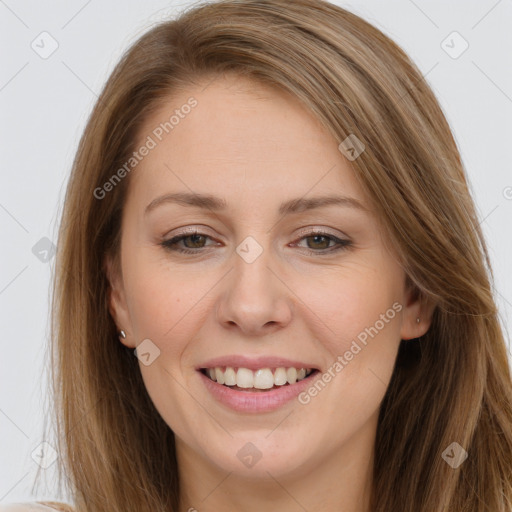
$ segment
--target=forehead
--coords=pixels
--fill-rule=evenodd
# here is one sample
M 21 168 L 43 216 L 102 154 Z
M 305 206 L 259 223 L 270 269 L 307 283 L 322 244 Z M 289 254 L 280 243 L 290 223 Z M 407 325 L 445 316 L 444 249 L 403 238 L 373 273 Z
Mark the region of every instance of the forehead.
M 156 193 L 182 191 L 204 193 L 214 193 L 227 197 L 230 191 L 235 193 L 234 198 L 274 197 L 279 198 L 301 196 L 311 192 L 338 192 L 363 197 L 363 193 L 348 162 L 338 150 L 339 143 L 297 99 L 287 93 L 235 76 L 226 76 L 210 80 L 174 94 L 151 115 L 147 118 L 139 133 L 137 148 L 151 137 L 155 144 L 131 175 L 132 183 L 130 187 L 149 199 Z

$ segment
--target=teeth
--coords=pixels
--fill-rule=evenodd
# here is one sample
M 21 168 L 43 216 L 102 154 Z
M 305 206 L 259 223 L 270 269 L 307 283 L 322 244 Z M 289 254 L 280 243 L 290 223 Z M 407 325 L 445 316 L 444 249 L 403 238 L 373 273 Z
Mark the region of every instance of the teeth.
M 227 367 L 224 376 L 225 381 L 224 384 L 228 386 L 232 386 L 236 385 L 237 378 L 234 369 L 231 367 Z
M 224 373 L 221 368 L 217 367 L 218 368 L 215 368 L 216 381 L 220 384 L 224 384 L 225 382 Z
M 241 388 L 252 388 L 254 383 L 254 375 L 252 371 L 248 369 L 244 368 L 239 368 L 236 375 L 236 385 Z
M 254 375 L 254 387 L 257 389 L 271 389 L 274 385 L 274 377 L 271 370 L 267 368 L 261 369 L 256 371 Z
M 269 368 L 263 368 L 255 371 L 245 368 L 239 368 L 227 367 L 224 369 L 220 367 L 206 369 L 206 373 L 210 379 L 226 386 L 237 386 L 240 388 L 270 389 L 276 386 L 282 386 L 286 384 L 293 384 L 303 379 L 311 374 L 313 370 L 303 368 L 297 369 L 292 367 L 288 368 L 280 367 L 273 370 Z
M 297 370 L 294 368 L 289 368 L 286 370 L 287 376 L 287 380 L 289 384 L 292 384 L 296 382 L 297 380 Z
M 283 385 L 287 383 L 287 376 L 286 369 L 282 367 L 275 369 L 274 376 L 274 383 L 279 386 Z

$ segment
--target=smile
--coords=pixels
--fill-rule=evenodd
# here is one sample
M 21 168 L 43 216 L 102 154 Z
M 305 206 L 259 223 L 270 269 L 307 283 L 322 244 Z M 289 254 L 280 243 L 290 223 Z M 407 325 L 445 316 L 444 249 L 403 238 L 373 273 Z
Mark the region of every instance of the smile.
M 311 374 L 314 370 L 310 368 L 309 369 L 292 367 L 264 368 L 253 370 L 242 367 L 238 368 L 230 367 L 216 367 L 214 368 L 205 368 L 201 369 L 202 373 L 208 377 L 213 381 L 225 386 L 242 391 L 247 390 L 268 390 L 288 385 L 293 384 L 304 379 Z

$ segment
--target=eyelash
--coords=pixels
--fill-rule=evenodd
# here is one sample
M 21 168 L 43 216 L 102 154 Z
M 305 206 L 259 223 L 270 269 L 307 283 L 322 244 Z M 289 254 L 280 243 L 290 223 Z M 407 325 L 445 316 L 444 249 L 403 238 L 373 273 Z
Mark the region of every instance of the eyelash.
M 329 233 L 321 231 L 315 231 L 301 237 L 298 241 L 317 236 L 328 238 L 336 242 L 337 246 L 321 250 L 305 249 L 311 256 L 313 254 L 318 255 L 325 255 L 344 250 L 352 245 L 351 241 L 338 238 Z M 205 248 L 190 249 L 176 248 L 175 246 L 180 242 L 187 238 L 199 235 L 212 239 L 207 235 L 198 231 L 194 231 L 189 233 L 178 235 L 168 240 L 161 242 L 161 244 L 165 249 L 185 254 L 197 254 Z

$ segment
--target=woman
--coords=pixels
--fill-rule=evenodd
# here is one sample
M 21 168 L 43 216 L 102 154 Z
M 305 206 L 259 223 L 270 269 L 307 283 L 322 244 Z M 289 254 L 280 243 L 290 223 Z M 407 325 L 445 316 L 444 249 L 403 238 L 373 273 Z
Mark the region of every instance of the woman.
M 512 384 L 506 348 L 491 290 L 492 274 L 486 247 L 457 148 L 439 105 L 418 70 L 400 48 L 367 22 L 337 6 L 318 0 L 227 0 L 197 7 L 149 31 L 125 55 L 107 82 L 82 138 L 67 191 L 59 241 L 54 296 L 54 371 L 59 451 L 76 511 L 308 510 L 341 511 L 512 511 Z

